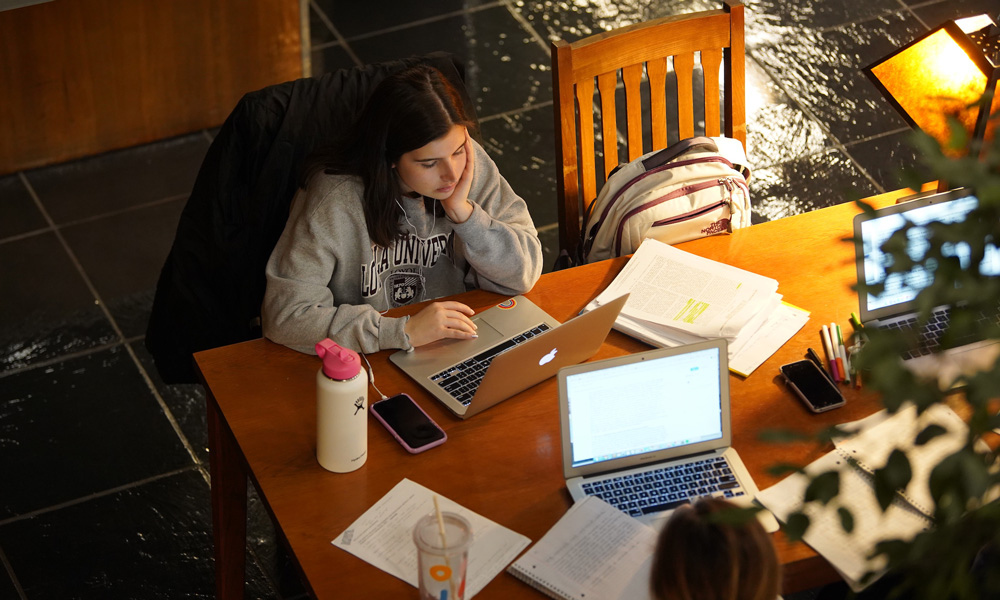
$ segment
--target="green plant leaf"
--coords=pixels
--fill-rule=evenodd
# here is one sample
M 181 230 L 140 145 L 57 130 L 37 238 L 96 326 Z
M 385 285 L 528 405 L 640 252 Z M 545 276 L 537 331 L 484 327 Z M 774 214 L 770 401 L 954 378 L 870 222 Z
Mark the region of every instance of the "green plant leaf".
M 934 438 L 947 433 L 947 430 L 936 424 L 929 425 L 919 433 L 915 439 L 915 444 L 919 446 L 927 443 Z
M 765 429 L 760 432 L 758 436 L 760 440 L 772 443 L 786 443 L 811 440 L 813 438 L 808 434 L 786 429 Z
M 961 461 L 962 482 L 964 491 L 968 498 L 976 498 L 984 496 L 987 492 L 990 476 L 987 466 L 980 456 L 971 449 L 967 448 L 960 451 Z
M 854 528 L 854 516 L 848 508 L 841 506 L 837 510 L 840 520 L 842 529 L 847 533 L 851 533 Z
M 805 490 L 804 499 L 805 502 L 818 501 L 825 505 L 839 493 L 840 482 L 839 473 L 836 471 L 828 471 L 813 478 Z
M 960 487 L 960 460 L 957 454 L 952 454 L 939 461 L 937 465 L 933 467 L 929 479 L 929 489 L 934 500 L 939 518 L 943 517 L 940 513 L 945 510 L 956 511 L 953 501 L 949 507 L 949 501 L 954 495 L 954 491 Z
M 870 215 L 874 214 L 875 210 L 872 204 L 860 199 L 855 201 L 855 205 L 862 210 L 865 214 Z
M 791 463 L 777 463 L 769 466 L 767 469 L 768 473 L 773 476 L 780 476 L 795 472 L 802 472 L 802 466 Z
M 789 516 L 785 524 L 785 532 L 788 539 L 793 542 L 801 540 L 810 523 L 809 517 L 801 512 L 792 512 Z
M 815 434 L 815 439 L 820 442 L 825 443 L 831 442 L 835 439 L 847 437 L 857 433 L 858 429 L 850 426 L 840 425 L 835 425 L 824 428 Z
M 874 471 L 875 489 L 876 497 L 883 511 L 891 504 L 897 491 L 906 487 L 912 477 L 912 472 L 909 460 L 904 452 L 897 448 L 891 452 L 884 467 Z

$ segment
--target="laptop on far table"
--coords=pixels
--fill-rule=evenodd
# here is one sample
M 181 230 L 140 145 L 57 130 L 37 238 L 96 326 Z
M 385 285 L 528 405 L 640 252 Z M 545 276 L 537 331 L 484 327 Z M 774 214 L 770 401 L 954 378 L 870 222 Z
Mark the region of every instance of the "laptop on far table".
M 861 323 L 867 328 L 909 329 L 917 326 L 917 294 L 933 282 L 933 272 L 927 270 L 888 274 L 886 268 L 892 258 L 881 251 L 881 244 L 909 221 L 919 226 L 908 231 L 907 252 L 914 259 L 922 258 L 926 250 L 927 231 L 923 226 L 933 222 L 953 223 L 962 221 L 978 204 L 978 199 L 971 190 L 964 188 L 941 193 L 936 193 L 866 213 L 857 214 L 853 221 L 857 277 L 859 284 L 884 284 L 884 291 L 876 296 L 863 290 L 859 291 L 859 315 Z M 971 339 L 937 354 L 939 339 L 948 324 L 951 306 L 939 306 L 934 309 L 931 319 L 920 331 L 920 342 L 901 357 L 907 367 L 917 373 L 936 376 L 942 387 L 949 387 L 957 376 L 991 366 L 1000 348 L 998 340 Z M 1000 251 L 991 245 L 980 267 L 983 276 L 1000 276 Z M 956 246 L 956 255 L 968 262 L 968 247 Z M 980 316 L 996 321 L 1000 312 Z
M 727 347 L 726 339 L 716 339 L 683 346 L 660 349 L 563 368 L 558 375 L 563 468 L 567 486 L 574 502 L 588 495 L 598 496 L 636 519 L 658 528 L 676 508 L 704 496 L 724 498 L 747 506 L 759 491 L 732 444 Z M 779 528 L 772 514 L 762 509 L 757 515 L 768 532 Z
M 556 374 L 560 368 L 582 362 L 592 357 L 602 345 L 627 298 L 628 294 L 578 316 L 562 324 L 522 295 L 513 297 L 473 317 L 478 329 L 478 338 L 473 340 L 442 340 L 417 348 L 411 352 L 400 351 L 390 355 L 390 360 L 461 418 L 468 418 Z

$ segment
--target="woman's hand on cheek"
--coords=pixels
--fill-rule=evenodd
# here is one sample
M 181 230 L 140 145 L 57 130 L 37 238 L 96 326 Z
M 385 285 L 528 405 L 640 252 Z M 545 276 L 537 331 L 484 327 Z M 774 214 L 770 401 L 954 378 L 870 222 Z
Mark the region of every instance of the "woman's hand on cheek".
M 474 209 L 468 198 L 475 169 L 475 154 L 471 139 L 466 130 L 464 148 L 464 154 L 466 162 L 455 188 L 449 197 L 441 201 L 447 215 L 453 222 L 461 223 L 468 219 Z
M 461 303 L 452 301 L 445 301 L 430 304 L 415 315 L 411 316 L 404 326 L 404 331 L 408 336 L 412 346 L 417 347 L 445 338 L 464 339 L 472 339 L 477 337 L 476 326 L 469 318 L 475 313 L 471 308 Z

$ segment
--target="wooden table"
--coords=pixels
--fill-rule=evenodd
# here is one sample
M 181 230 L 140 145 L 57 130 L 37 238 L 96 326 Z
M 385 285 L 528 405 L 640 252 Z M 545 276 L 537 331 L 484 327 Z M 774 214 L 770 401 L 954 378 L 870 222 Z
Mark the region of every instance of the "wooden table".
M 369 459 L 360 470 L 345 475 L 326 472 L 315 459 L 315 376 L 320 360 L 262 339 L 197 353 L 195 358 L 207 391 L 217 586 L 218 598 L 242 597 L 244 590 L 247 476 L 253 482 L 297 564 L 311 595 L 317 598 L 417 597 L 414 588 L 331 544 L 334 538 L 405 476 L 536 542 L 571 506 L 561 469 L 556 379 L 552 378 L 464 422 L 455 417 L 388 361 L 389 350 L 370 356 L 377 386 L 387 395 L 407 391 L 449 434 L 446 444 L 415 456 L 408 453 L 372 418 L 369 425 Z M 808 346 L 822 353 L 819 331 L 823 323 L 837 322 L 846 328 L 849 314 L 857 309 L 852 245 L 841 240 L 850 236 L 852 218 L 860 209 L 848 203 L 678 245 L 686 251 L 777 279 L 784 300 L 812 312 L 806 326 L 746 379 L 731 374 L 733 443 L 761 490 L 780 480 L 766 470 L 780 461 L 804 464 L 829 449 L 803 443 L 775 445 L 758 440 L 758 432 L 771 427 L 811 431 L 866 416 L 880 407 L 873 394 L 843 386 L 848 405 L 820 415 L 809 413 L 778 380 L 778 366 L 803 357 Z M 573 316 L 612 280 L 627 260 L 620 258 L 544 275 L 526 296 L 563 322 Z M 785 573 L 784 592 L 789 593 L 836 580 L 838 576 L 824 559 L 803 543 L 789 543 L 780 531 L 774 538 Z M 482 591 L 478 598 L 542 597 L 537 592 L 504 571 Z M 613 330 L 595 359 L 650 349 L 646 345 Z M 456 297 L 479 311 L 503 297 L 476 290 Z M 877 205 L 890 204 L 902 191 L 869 199 Z M 413 314 L 422 305 L 413 305 L 392 314 Z

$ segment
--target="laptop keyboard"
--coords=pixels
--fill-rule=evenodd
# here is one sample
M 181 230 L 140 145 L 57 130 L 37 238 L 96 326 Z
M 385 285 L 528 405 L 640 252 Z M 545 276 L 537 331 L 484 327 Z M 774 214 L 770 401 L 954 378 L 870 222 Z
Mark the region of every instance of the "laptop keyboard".
M 924 326 L 919 331 L 919 336 L 914 346 L 904 351 L 902 355 L 903 359 L 908 359 L 930 354 L 940 349 L 940 338 L 948 326 L 950 319 L 950 309 L 943 308 L 935 311 Z M 919 326 L 915 316 L 881 325 L 883 329 L 903 331 L 913 330 Z M 981 325 L 987 325 L 990 321 L 997 322 L 1000 311 L 992 315 L 982 314 L 979 319 Z M 980 341 L 981 336 L 969 335 L 966 339 L 956 340 L 957 346 Z
M 730 498 L 746 495 L 724 457 L 715 457 L 699 461 L 582 484 L 584 494 L 597 496 L 631 516 L 638 516 L 670 510 L 701 496 L 714 496 Z
M 463 362 L 459 363 L 441 371 L 429 378 L 466 407 L 470 403 L 484 376 L 493 359 L 500 354 L 550 329 L 547 324 L 542 323 L 490 348 Z

